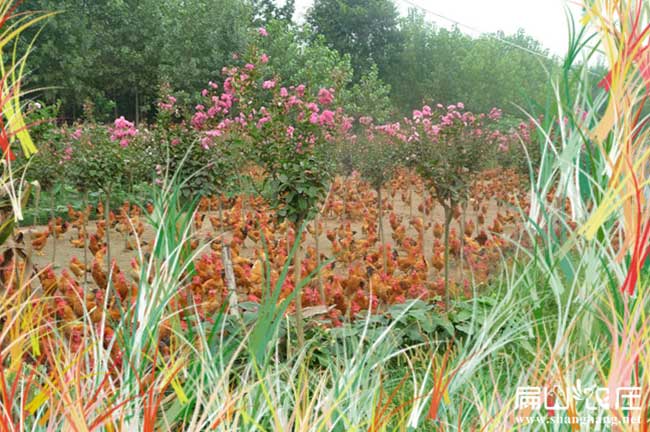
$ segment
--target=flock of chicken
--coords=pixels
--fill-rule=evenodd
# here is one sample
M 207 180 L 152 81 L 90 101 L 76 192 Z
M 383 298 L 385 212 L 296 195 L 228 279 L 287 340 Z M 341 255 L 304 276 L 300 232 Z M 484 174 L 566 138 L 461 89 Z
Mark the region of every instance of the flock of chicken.
M 385 197 L 381 203 L 383 224 L 379 224 L 377 194 L 357 176 L 336 179 L 319 216 L 307 226 L 300 249 L 301 274 L 304 279 L 322 265 L 320 272 L 301 291 L 304 306 L 324 306 L 322 319 L 338 326 L 346 315 L 352 318 L 359 311 L 416 298 L 435 300 L 444 292 L 444 253 L 442 209 L 426 191 L 422 180 L 408 171 L 401 171 L 386 187 Z M 50 238 L 65 239 L 86 258 L 72 257 L 66 268 L 57 273 L 50 263 L 37 270 L 42 291 L 52 298 L 53 313 L 66 323 L 73 323 L 86 313 L 93 322 L 99 322 L 105 314 L 117 321 L 136 299 L 141 264 L 132 250 L 138 247 L 150 248 L 154 245 L 145 223 L 144 213 L 153 211 L 150 204 L 142 208 L 126 203 L 116 212 L 109 212 L 108 221 L 100 220 L 90 226 L 91 207 L 77 211 L 69 205 L 67 220 L 56 218 L 42 231 L 29 232 L 29 243 L 36 254 L 41 253 Z M 285 221 L 278 221 L 261 198 L 240 196 L 230 200 L 215 197 L 202 200 L 194 217 L 194 236 L 189 245 L 194 249 L 203 245 L 195 260 L 194 270 L 171 306 L 180 308 L 195 307 L 207 319 L 227 302 L 228 291 L 222 257 L 223 243 L 229 244 L 238 300 L 258 302 L 263 298 L 264 286 L 276 286 L 288 258 L 297 235 L 296 227 Z M 451 291 L 453 295 L 469 295 L 469 285 L 485 283 L 496 269 L 509 245 L 506 238 L 518 231 L 518 207 L 527 207 L 527 196 L 516 173 L 485 171 L 474 181 L 470 199 L 465 208 L 455 207 L 449 240 Z M 132 255 L 129 269 L 122 269 L 113 258 L 111 282 L 115 291 L 108 290 L 109 274 L 106 262 L 106 230 L 111 229 L 111 249 L 115 255 Z M 281 299 L 295 288 L 294 272 L 291 268 L 281 287 Z M 67 331 L 73 344 L 80 341 L 81 328 L 68 324 Z M 105 214 L 100 202 L 96 214 Z M 383 237 L 379 232 L 379 225 L 384 227 Z

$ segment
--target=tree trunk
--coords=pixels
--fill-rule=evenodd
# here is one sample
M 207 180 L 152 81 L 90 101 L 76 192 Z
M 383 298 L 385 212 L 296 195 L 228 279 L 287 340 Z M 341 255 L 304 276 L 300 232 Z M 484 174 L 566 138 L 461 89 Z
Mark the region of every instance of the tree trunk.
M 463 268 L 464 258 L 465 234 L 464 232 L 465 228 L 465 221 L 466 205 L 467 204 L 463 203 L 461 216 L 460 217 L 460 253 L 459 272 L 460 280 L 464 287 L 464 272 Z
M 230 249 L 229 245 L 224 242 L 222 245 L 222 257 L 228 293 L 229 312 L 238 319 L 240 317 L 238 305 L 236 282 L 233 269 Z
M 452 209 L 445 204 L 444 207 L 445 217 L 444 248 L 444 281 L 445 303 L 445 307 L 448 311 L 450 307 L 449 280 L 449 241 L 450 225 L 452 218 Z
M 380 245 L 381 250 L 382 254 L 383 272 L 387 274 L 387 256 L 385 246 L 384 232 L 383 221 L 383 210 L 382 201 L 381 186 L 376 189 L 377 195 L 377 208 L 378 226 Z
M 135 126 L 137 127 L 139 124 L 140 119 L 139 116 L 139 95 L 137 87 L 135 90 Z
M 56 268 L 56 262 L 57 240 L 56 226 L 55 217 L 55 196 L 52 192 L 50 199 L 50 214 L 53 225 L 53 233 L 52 231 L 53 239 L 52 260 L 52 264 L 53 268 Z
M 295 303 L 295 311 L 296 329 L 298 341 L 298 345 L 301 350 L 304 346 L 305 342 L 304 334 L 301 292 L 297 290 L 298 284 L 300 283 L 301 277 L 301 255 L 300 244 L 296 248 L 296 252 L 293 258 L 294 262 L 294 280 L 296 292 Z M 302 227 L 302 222 L 299 220 L 297 226 Z M 296 235 L 296 241 L 300 236 Z
M 320 219 L 320 214 L 317 214 L 314 220 L 314 229 L 316 261 L 316 265 L 318 270 L 321 264 L 320 255 L 320 243 L 319 239 L 320 235 L 319 225 Z M 323 284 L 321 271 L 319 270 L 317 276 L 319 292 L 321 299 L 322 304 L 326 306 L 326 298 Z
M 34 218 L 32 222 L 33 227 L 37 226 L 38 224 L 39 219 L 40 201 L 41 190 L 40 185 L 39 186 L 36 190 L 35 203 L 35 213 Z
M 83 225 L 83 230 L 82 234 L 84 243 L 84 267 L 86 271 L 84 273 L 84 288 L 86 288 L 88 283 L 88 271 L 87 273 L 88 265 L 88 226 L 88 218 L 85 213 L 85 209 L 87 208 L 88 204 L 88 195 L 87 191 L 84 191 L 83 196 L 83 207 L 82 211 Z
M 420 234 L 421 239 L 421 251 L 423 259 L 426 263 L 426 259 L 425 238 L 426 229 L 424 223 L 426 215 L 426 211 L 422 213 L 421 212 L 422 222 L 422 226 Z M 426 188 L 422 195 L 423 203 L 423 208 L 426 204 L 425 205 L 426 198 Z M 430 215 L 433 216 L 433 210 Z
M 109 231 L 110 233 L 110 204 L 111 186 L 109 186 L 106 191 L 105 212 L 105 225 L 106 247 L 106 252 L 107 266 L 109 277 L 110 279 L 112 270 L 111 263 L 111 257 L 110 236 Z
M 220 223 L 219 230 L 216 235 L 219 235 L 225 231 L 224 225 L 223 210 L 223 205 L 222 198 L 223 197 L 219 196 L 218 203 L 218 211 L 219 221 Z

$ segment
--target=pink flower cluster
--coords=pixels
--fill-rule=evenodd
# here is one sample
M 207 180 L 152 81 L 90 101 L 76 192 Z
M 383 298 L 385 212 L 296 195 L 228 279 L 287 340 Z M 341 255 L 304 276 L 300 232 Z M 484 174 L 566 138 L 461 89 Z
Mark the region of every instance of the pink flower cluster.
M 60 159 L 58 164 L 62 164 L 72 159 L 73 149 L 70 145 L 67 145 L 64 149 Z
M 315 144 L 318 140 L 317 135 L 326 140 L 332 140 L 337 135 L 347 133 L 352 127 L 352 119 L 344 116 L 341 108 L 329 108 L 334 102 L 335 88 L 321 88 L 315 100 L 309 100 L 305 85 L 282 87 L 276 78 L 270 79 L 260 79 L 265 69 L 259 66 L 269 60 L 263 54 L 255 64 L 249 63 L 242 69 L 235 67 L 222 69 L 225 78 L 222 93 L 215 92 L 216 86 L 203 90 L 202 95 L 209 103 L 197 105 L 191 121 L 192 126 L 203 134 L 201 143 L 204 148 L 208 148 L 216 138 L 228 133 L 235 134 L 250 134 L 248 127 L 253 126 L 255 131 L 263 130 L 270 134 L 278 134 L 278 131 L 283 131 L 280 135 L 269 138 L 277 142 L 284 140 L 293 142 L 294 150 L 301 152 Z M 272 103 L 264 98 L 265 105 L 257 105 L 261 89 L 271 93 Z M 268 127 L 273 121 L 282 121 L 281 127 Z M 255 136 L 259 137 L 258 132 L 254 132 Z
M 73 139 L 78 140 L 81 138 L 83 132 L 81 128 L 77 128 L 71 135 Z
M 501 119 L 502 115 L 502 110 L 495 107 L 493 108 L 492 108 L 488 115 L 488 119 L 489 118 L 492 120 L 497 121 Z
M 486 144 L 492 144 L 502 151 L 507 151 L 510 135 L 504 134 L 490 126 L 487 121 L 495 124 L 502 116 L 501 110 L 494 108 L 487 114 L 476 115 L 469 111 L 465 111 L 464 103 L 460 102 L 446 106 L 438 104 L 433 108 L 426 104 L 420 109 L 413 110 L 411 118 L 405 118 L 403 121 L 376 126 L 372 126 L 372 118 L 361 118 L 360 123 L 369 126 L 367 133 L 370 140 L 374 137 L 373 131 L 377 131 L 404 143 L 419 142 L 425 139 L 431 142 L 443 142 L 449 145 L 455 145 L 472 141 L 480 141 Z
M 159 109 L 163 110 L 164 111 L 173 111 L 174 108 L 177 101 L 177 100 L 174 96 L 170 95 L 168 95 L 166 99 L 166 101 L 160 101 L 158 104 Z
M 321 105 L 327 105 L 331 104 L 334 100 L 334 89 L 332 88 L 328 89 L 322 88 L 319 91 L 318 96 L 318 100 Z
M 138 130 L 135 128 L 133 123 L 128 121 L 122 116 L 114 121 L 114 127 L 109 129 L 110 133 L 111 133 L 110 137 L 111 141 L 118 141 L 122 147 L 127 147 L 129 143 L 131 138 L 135 137 L 138 133 Z

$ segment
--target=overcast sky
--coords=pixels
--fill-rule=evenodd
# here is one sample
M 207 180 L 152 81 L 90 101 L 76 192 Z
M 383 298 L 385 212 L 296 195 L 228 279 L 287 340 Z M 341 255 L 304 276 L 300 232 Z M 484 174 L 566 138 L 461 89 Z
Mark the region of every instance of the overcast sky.
M 473 29 L 482 32 L 494 32 L 498 30 L 502 30 L 507 33 L 514 33 L 521 27 L 530 35 L 537 39 L 554 54 L 563 55 L 567 48 L 566 0 L 394 0 L 398 6 L 401 13 L 406 15 L 411 3 L 431 12 L 426 17 L 441 26 L 451 27 L 453 23 L 433 14 L 440 15 L 446 18 L 464 24 L 459 26 L 462 31 L 472 35 L 478 34 Z M 314 0 L 296 0 L 296 9 L 298 16 L 302 16 Z

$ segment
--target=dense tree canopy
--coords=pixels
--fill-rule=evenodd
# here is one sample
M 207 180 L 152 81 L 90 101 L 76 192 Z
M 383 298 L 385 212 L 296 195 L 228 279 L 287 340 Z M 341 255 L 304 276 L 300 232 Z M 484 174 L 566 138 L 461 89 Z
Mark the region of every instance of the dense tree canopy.
M 343 53 L 350 54 L 353 66 L 359 78 L 362 71 L 368 70 L 373 63 L 378 66 L 381 76 L 385 76 L 388 70 L 396 59 L 397 54 L 401 51 L 402 37 L 398 27 L 398 13 L 394 3 L 390 0 L 316 0 L 308 15 L 308 21 L 318 33 L 323 35 L 331 47 Z
M 397 61 L 393 63 L 386 79 L 393 89 L 393 99 L 397 106 L 404 110 L 422 103 L 434 101 L 448 104 L 462 101 L 476 111 L 489 111 L 491 107 L 497 106 L 514 115 L 522 114 L 516 106 L 529 107 L 529 102 L 542 103 L 546 95 L 546 87 L 549 75 L 557 66 L 538 42 L 521 31 L 514 35 L 506 35 L 502 33 L 471 38 L 456 28 L 452 29 L 439 28 L 425 20 L 422 14 L 413 12 L 399 23 L 404 40 L 404 46 Z
M 169 81 L 180 90 L 194 92 L 238 50 L 244 47 L 250 23 L 249 6 L 237 0 L 106 0 L 27 0 L 21 6 L 27 10 L 51 10 L 62 12 L 50 20 L 39 36 L 38 47 L 29 60 L 32 70 L 30 87 L 44 88 L 44 96 L 49 103 L 60 98 L 63 102 L 63 115 L 69 118 L 81 115 L 81 106 L 85 100 L 92 100 L 99 112 L 112 116 L 119 112 L 135 119 L 152 105 L 162 82 Z
M 498 105 L 511 115 L 520 115 L 518 106 L 529 107 L 530 102 L 543 103 L 548 74 L 558 67 L 539 43 L 521 31 L 513 35 L 483 35 L 474 39 L 458 30 L 439 27 L 414 10 L 401 19 L 392 0 L 316 0 L 307 17 L 307 25 L 299 26 L 293 22 L 294 1 L 277 3 L 272 0 L 26 0 L 21 7 L 33 10 L 54 10 L 62 12 L 50 20 L 39 36 L 39 42 L 30 60 L 29 87 L 42 89 L 39 98 L 49 103 L 61 101 L 61 117 L 71 120 L 82 116 L 84 100 L 93 101 L 98 120 L 108 120 L 123 115 L 134 120 L 141 118 L 152 120 L 162 84 L 169 84 L 182 103 L 194 104 L 198 93 L 209 80 L 220 82 L 222 67 L 235 61 L 261 26 L 274 35 L 263 48 L 270 58 L 270 65 L 291 82 L 311 84 L 313 88 L 336 85 L 344 104 L 353 112 L 371 112 L 378 120 L 408 114 L 412 107 L 431 102 L 452 103 L 463 101 L 471 110 L 484 111 Z M 36 34 L 25 34 L 26 42 Z

